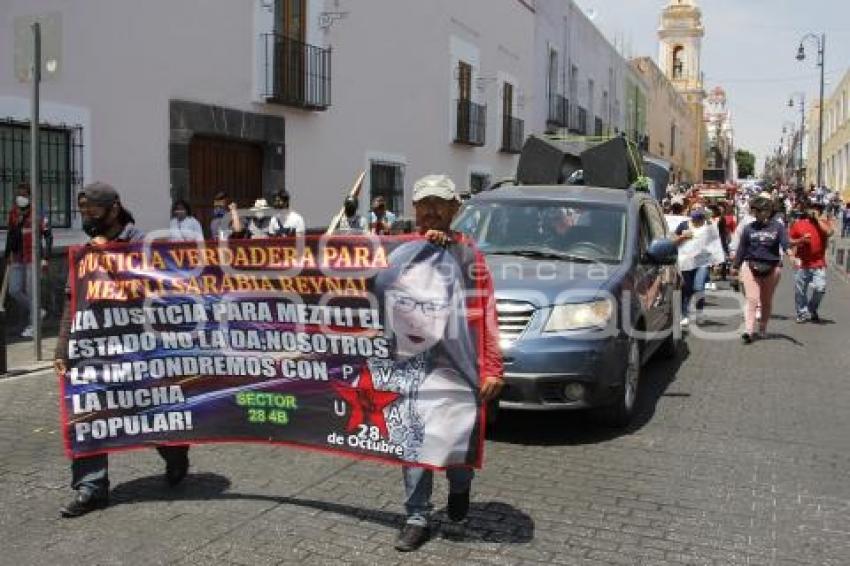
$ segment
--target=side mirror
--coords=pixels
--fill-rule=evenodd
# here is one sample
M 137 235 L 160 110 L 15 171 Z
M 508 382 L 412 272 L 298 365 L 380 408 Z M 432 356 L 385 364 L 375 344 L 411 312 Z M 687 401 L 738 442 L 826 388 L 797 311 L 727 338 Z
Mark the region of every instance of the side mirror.
M 660 238 L 651 242 L 645 254 L 645 260 L 649 263 L 660 265 L 672 265 L 677 263 L 678 259 L 678 248 L 672 240 L 665 238 Z

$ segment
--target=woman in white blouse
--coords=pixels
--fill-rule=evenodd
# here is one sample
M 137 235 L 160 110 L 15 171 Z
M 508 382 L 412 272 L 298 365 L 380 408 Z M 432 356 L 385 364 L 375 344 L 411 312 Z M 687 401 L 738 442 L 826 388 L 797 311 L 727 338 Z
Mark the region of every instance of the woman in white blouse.
M 182 199 L 177 199 L 173 204 L 171 209 L 170 232 L 171 239 L 177 241 L 192 241 L 203 240 L 203 230 L 198 220 L 192 215 L 190 206 L 188 202 Z

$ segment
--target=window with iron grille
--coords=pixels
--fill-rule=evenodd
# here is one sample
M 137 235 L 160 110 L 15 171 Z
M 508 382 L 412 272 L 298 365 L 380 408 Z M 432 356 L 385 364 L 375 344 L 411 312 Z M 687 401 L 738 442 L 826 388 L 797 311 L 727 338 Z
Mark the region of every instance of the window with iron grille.
M 52 227 L 70 227 L 76 211 L 76 195 L 82 184 L 82 158 L 83 152 L 81 127 L 60 127 L 43 125 L 39 132 L 40 164 L 40 208 L 48 217 Z M 8 119 L 0 122 L 0 228 L 7 228 L 8 213 L 12 205 L 15 187 L 21 182 L 29 181 L 31 176 L 30 139 L 30 123 Z
M 372 161 L 370 167 L 370 176 L 371 184 L 370 191 L 372 199 L 380 196 L 384 198 L 386 202 L 388 210 L 400 216 L 403 212 L 404 192 L 404 165 L 396 163 L 379 161 Z

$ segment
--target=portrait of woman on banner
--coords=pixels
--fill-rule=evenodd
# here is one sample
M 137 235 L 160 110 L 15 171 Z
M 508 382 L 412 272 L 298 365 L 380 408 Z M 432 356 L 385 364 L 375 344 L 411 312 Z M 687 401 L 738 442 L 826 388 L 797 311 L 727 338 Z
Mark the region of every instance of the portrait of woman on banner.
M 391 339 L 393 355 L 391 360 L 372 360 L 370 364 L 376 388 L 403 394 L 397 405 L 386 410 L 390 441 L 404 448 L 403 460 L 432 466 L 471 465 L 477 461 L 477 429 L 479 412 L 478 385 L 479 376 L 477 352 L 468 321 L 462 268 L 451 253 L 444 248 L 422 241 L 414 241 L 402 245 L 389 255 L 389 268 L 376 278 L 376 295 L 382 301 L 385 331 Z

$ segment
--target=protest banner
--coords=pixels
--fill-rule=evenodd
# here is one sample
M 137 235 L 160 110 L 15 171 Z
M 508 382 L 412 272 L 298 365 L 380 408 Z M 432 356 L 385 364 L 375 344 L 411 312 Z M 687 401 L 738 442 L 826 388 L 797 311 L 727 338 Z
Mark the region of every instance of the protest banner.
M 469 245 L 459 242 L 444 249 L 417 238 L 326 237 L 233 241 L 218 244 L 153 242 L 70 249 L 72 322 L 67 373 L 60 378 L 64 441 L 69 458 L 154 445 L 234 441 L 280 443 L 405 464 L 439 468 L 460 465 L 480 467 L 483 445 L 483 409 L 478 398 L 484 299 L 476 277 L 482 257 Z
M 689 271 L 700 267 L 720 264 L 725 261 L 725 255 L 717 226 L 707 221 L 703 226 L 696 228 L 689 225 L 689 229 L 693 234 L 692 238 L 685 240 L 680 244 L 678 252 L 678 266 L 681 271 Z

